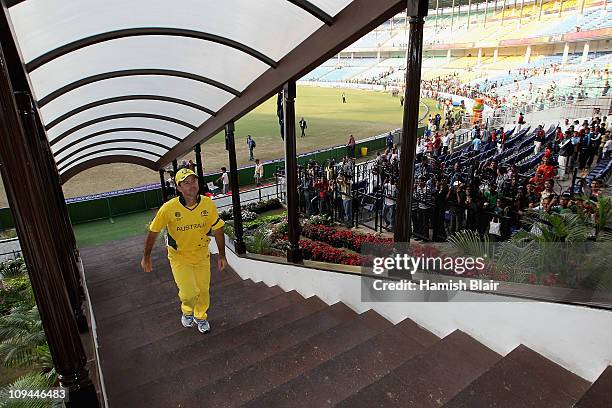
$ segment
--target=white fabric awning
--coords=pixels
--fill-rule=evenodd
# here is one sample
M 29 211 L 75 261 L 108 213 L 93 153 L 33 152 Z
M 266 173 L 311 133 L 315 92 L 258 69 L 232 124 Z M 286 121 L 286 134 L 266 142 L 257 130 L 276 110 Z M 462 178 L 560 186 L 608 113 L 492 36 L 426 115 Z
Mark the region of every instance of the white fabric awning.
M 169 161 L 169 154 L 179 155 L 189 141 L 195 144 L 210 135 L 197 133 L 223 110 L 228 110 L 260 79 L 272 70 L 291 79 L 291 72 L 282 72 L 284 58 L 307 44 L 310 37 L 325 27 L 332 33 L 341 12 L 349 18 L 359 12 L 370 13 L 372 26 L 398 11 L 402 1 L 382 0 L 375 6 L 365 0 L 182 0 L 178 2 L 155 0 L 13 0 L 9 12 L 39 108 L 60 173 L 76 168 L 85 169 L 88 162 L 99 163 L 101 158 L 134 157 L 150 162 L 150 168 L 159 167 Z M 364 30 L 364 23 L 356 20 L 352 33 L 345 28 L 344 36 Z M 304 69 L 313 61 L 304 60 L 300 63 Z M 339 47 L 344 38 L 340 36 L 334 46 Z M 331 49 L 322 49 L 321 54 L 330 53 Z M 239 104 L 242 115 L 245 103 Z

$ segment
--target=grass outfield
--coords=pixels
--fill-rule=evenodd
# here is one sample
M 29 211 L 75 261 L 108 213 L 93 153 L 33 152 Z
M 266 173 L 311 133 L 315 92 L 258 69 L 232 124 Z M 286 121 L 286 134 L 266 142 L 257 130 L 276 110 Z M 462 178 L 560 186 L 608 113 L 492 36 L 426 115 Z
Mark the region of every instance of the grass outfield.
M 77 244 L 80 248 L 114 241 L 133 236 L 140 235 L 144 236 L 147 232 L 147 225 L 151 222 L 154 217 L 156 212 L 151 210 L 127 215 L 119 216 L 113 218 L 113 223 L 106 219 L 75 225 L 73 227 Z
M 402 108 L 397 97 L 392 97 L 389 93 L 383 92 L 302 86 L 297 86 L 296 111 L 297 122 L 303 116 L 308 124 L 305 138 L 297 138 L 297 151 L 301 153 L 347 143 L 349 133 L 353 134 L 357 140 L 383 133 L 401 126 L 402 118 Z M 276 109 L 276 97 L 273 97 L 236 122 L 236 141 L 238 166 L 249 164 L 246 143 L 246 134 L 251 134 L 256 142 L 255 156 L 264 161 L 279 158 L 284 155 L 284 148 L 280 137 Z M 159 173 L 136 165 L 124 164 L 110 164 L 93 168 L 81 173 L 70 180 L 63 187 L 66 198 L 126 188 L 151 183 L 159 182 Z M 223 134 L 218 134 L 202 145 L 202 153 L 205 172 L 217 171 L 222 165 L 228 167 Z M 8 206 L 3 187 L 0 191 L 0 207 Z M 436 111 L 434 100 L 424 100 L 433 115 Z M 344 91 L 348 103 L 343 104 L 341 98 Z M 192 153 L 186 159 L 194 158 Z M 421 115 L 425 112 L 421 108 Z

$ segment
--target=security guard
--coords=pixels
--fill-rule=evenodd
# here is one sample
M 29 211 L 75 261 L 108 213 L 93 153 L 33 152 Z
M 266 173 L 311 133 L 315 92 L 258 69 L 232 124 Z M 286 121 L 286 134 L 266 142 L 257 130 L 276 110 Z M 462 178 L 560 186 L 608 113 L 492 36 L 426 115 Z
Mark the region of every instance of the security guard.
M 218 267 L 221 272 L 227 265 L 223 229 L 224 221 L 220 219 L 215 205 L 211 199 L 199 194 L 198 178 L 192 170 L 184 168 L 178 171 L 175 177 L 176 186 L 182 196 L 171 199 L 162 205 L 150 226 L 148 235 L 145 242 L 144 253 L 141 263 L 144 272 L 152 272 L 151 251 L 158 235 L 164 227 L 167 228 L 167 244 L 168 256 L 175 281 L 178 286 L 182 312 L 181 322 L 184 327 L 190 327 L 197 325 L 199 332 L 206 333 L 210 331 L 210 325 L 207 319 L 207 312 L 210 302 L 209 290 L 210 278 L 210 256 L 208 245 L 210 240 L 207 234 L 212 231 L 219 249 Z

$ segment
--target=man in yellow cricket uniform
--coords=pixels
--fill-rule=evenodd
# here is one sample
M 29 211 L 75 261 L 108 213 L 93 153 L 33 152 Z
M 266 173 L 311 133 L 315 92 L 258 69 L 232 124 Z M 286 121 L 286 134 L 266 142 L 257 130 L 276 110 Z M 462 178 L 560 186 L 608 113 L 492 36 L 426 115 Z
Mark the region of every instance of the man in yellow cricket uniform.
M 191 327 L 195 324 L 200 332 L 205 333 L 210 332 L 210 325 L 207 319 L 207 313 L 210 303 L 209 289 L 210 281 L 210 254 L 208 248 L 209 240 L 208 233 L 213 232 L 219 250 L 218 265 L 221 272 L 226 266 L 224 235 L 223 231 L 224 221 L 220 219 L 215 205 L 210 198 L 199 194 L 199 186 L 197 176 L 192 170 L 185 168 L 179 170 L 175 177 L 176 185 L 181 196 L 172 199 L 162 205 L 150 226 L 150 230 L 145 242 L 144 254 L 140 264 L 145 272 L 152 272 L 151 251 L 158 235 L 163 228 L 167 228 L 167 244 L 168 256 L 175 282 L 178 286 L 182 312 L 181 321 L 184 327 Z

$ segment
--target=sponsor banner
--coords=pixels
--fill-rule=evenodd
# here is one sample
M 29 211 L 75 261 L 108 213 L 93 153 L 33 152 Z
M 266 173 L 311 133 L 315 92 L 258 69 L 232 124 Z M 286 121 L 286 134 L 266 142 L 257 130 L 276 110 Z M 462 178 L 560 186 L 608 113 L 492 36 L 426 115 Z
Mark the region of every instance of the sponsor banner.
M 600 38 L 611 37 L 612 35 L 612 27 L 604 28 L 596 30 L 582 31 L 578 32 L 568 33 L 563 36 L 564 41 L 572 41 L 582 39 Z
M 494 48 L 499 46 L 499 41 L 481 41 L 483 42 L 478 42 L 474 44 L 474 48 Z
M 470 48 L 474 48 L 474 43 L 454 43 L 452 44 L 435 44 L 428 46 L 424 47 L 427 49 L 432 50 L 438 50 L 455 49 Z
M 153 190 L 160 188 L 160 183 L 155 183 L 126 189 L 118 190 L 91 195 L 83 196 L 67 199 L 66 200 L 67 204 L 78 202 L 93 200 L 135 193 Z
M 450 99 L 455 106 L 459 106 L 461 101 L 463 101 L 465 105 L 468 110 L 472 110 L 474 106 L 475 102 L 474 100 L 464 96 L 447 93 L 441 92 L 437 95 L 446 99 Z M 484 112 L 486 113 L 494 111 L 491 107 L 485 104 L 484 107 Z
M 550 36 L 543 36 L 541 37 L 537 37 L 517 39 L 504 40 L 500 41 L 500 46 L 514 46 L 523 45 L 542 44 L 550 42 Z

